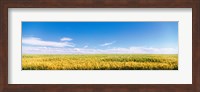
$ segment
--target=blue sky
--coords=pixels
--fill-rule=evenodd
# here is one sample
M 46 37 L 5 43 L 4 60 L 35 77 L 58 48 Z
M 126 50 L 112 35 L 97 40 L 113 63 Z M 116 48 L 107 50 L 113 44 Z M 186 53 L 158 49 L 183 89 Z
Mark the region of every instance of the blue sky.
M 114 53 L 149 53 L 147 54 L 156 53 L 177 53 L 178 49 L 178 22 L 22 22 L 22 49 L 24 53 L 33 53 L 38 54 L 43 53 L 48 54 L 59 53 L 73 54 L 86 53 L 109 53 L 107 52 Z

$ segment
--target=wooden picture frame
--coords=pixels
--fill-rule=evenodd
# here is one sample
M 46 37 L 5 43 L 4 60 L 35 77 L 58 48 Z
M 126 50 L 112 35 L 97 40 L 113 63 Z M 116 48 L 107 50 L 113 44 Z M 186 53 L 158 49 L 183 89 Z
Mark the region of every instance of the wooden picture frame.
M 0 59 L 0 92 L 72 92 L 109 92 L 200 92 L 200 46 L 199 48 L 200 36 L 200 0 L 1 0 L 0 3 Z M 8 84 L 8 29 L 8 8 L 192 8 L 192 84 L 136 84 L 108 84 L 110 85 L 102 84 L 75 84 L 77 85 L 71 84 L 27 84 L 29 85 L 23 84 Z

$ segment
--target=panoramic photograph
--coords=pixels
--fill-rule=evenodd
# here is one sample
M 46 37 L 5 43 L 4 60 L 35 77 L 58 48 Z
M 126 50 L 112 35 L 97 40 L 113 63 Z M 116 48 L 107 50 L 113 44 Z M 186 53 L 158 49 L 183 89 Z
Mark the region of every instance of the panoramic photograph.
M 22 70 L 178 70 L 178 22 L 22 22 Z

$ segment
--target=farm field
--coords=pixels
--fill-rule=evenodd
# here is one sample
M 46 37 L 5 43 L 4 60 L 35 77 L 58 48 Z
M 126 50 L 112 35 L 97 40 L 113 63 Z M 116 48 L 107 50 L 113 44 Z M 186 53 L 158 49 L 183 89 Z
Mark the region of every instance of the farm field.
M 55 55 L 49 54 L 23 54 L 22 57 L 22 70 L 178 70 L 178 55 L 176 54 L 53 54 Z

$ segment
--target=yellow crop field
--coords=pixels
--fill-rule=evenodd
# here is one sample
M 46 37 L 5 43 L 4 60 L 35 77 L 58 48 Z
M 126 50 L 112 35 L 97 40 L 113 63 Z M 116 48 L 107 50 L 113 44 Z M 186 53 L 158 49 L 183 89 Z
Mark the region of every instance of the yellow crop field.
M 28 54 L 24 54 L 22 57 L 22 70 L 178 70 L 178 55 L 176 54 L 80 54 L 75 55 L 64 54 L 66 55 L 61 54 L 57 54 L 53 55 L 49 54 L 33 54 L 35 55 Z

